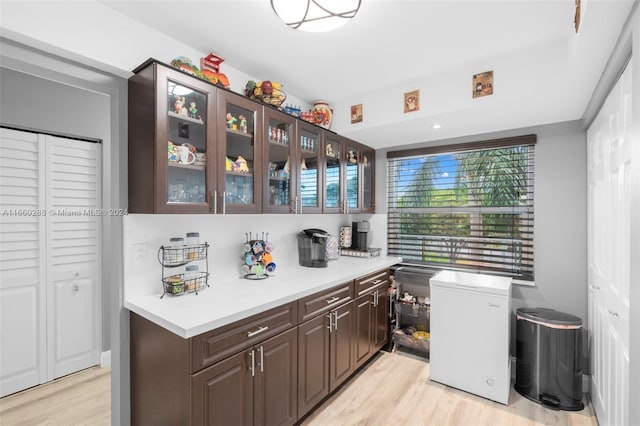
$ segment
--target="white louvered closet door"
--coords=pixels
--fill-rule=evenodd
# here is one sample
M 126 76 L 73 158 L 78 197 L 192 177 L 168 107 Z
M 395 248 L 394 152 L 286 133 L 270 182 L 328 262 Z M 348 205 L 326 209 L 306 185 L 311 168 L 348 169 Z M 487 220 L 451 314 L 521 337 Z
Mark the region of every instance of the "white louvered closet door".
M 101 316 L 99 271 L 101 218 L 100 207 L 100 145 L 96 144 L 46 135 L 46 179 L 47 183 L 46 198 L 48 214 L 46 219 L 47 237 L 47 329 L 50 372 L 55 378 L 98 364 L 99 359 Z
M 42 212 L 45 207 L 44 179 L 44 150 L 39 150 L 44 144 L 44 136 L 30 133 L 0 128 L 0 397 L 47 381 L 46 333 L 46 250 L 45 216 L 30 213 Z
M 100 204 L 100 145 L 68 139 L 1 128 L 0 137 L 0 397 L 94 365 L 98 364 L 101 336 L 100 231 L 101 227 Z

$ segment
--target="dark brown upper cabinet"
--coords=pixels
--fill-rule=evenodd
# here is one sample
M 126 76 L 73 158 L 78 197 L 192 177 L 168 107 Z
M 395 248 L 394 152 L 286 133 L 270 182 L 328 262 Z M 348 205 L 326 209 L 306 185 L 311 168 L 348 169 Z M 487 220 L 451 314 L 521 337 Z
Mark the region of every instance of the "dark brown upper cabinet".
M 212 84 L 154 60 L 150 59 L 136 69 L 129 81 L 129 211 L 133 213 L 201 213 L 224 214 L 249 213 L 333 213 L 338 214 L 374 212 L 374 150 L 356 142 Z
M 214 201 L 211 195 L 217 184 L 214 164 L 216 145 L 216 101 L 217 89 L 210 84 L 158 63 L 148 62 L 141 66 L 129 80 L 128 108 L 129 146 L 129 211 L 135 213 L 208 213 L 212 211 Z
M 262 209 L 262 182 L 263 106 L 240 95 L 220 90 L 217 99 L 218 116 L 217 129 L 217 166 L 218 186 L 216 195 L 217 213 L 260 213 Z

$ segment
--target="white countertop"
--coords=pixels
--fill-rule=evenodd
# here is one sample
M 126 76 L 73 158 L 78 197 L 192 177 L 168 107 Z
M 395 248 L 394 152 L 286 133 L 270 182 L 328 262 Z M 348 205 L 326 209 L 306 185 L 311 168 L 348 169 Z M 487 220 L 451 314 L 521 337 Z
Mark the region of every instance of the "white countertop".
M 161 293 L 125 297 L 124 307 L 184 338 L 189 338 L 320 291 L 391 266 L 402 261 L 399 257 L 375 257 L 367 259 L 342 256 L 337 260 L 330 261 L 327 268 L 309 268 L 296 265 L 277 270 L 275 274 L 264 280 L 249 280 L 238 277 L 235 273 L 215 272 L 210 274 L 209 283 L 210 287 L 198 292 L 176 296 L 166 295 L 160 300 Z

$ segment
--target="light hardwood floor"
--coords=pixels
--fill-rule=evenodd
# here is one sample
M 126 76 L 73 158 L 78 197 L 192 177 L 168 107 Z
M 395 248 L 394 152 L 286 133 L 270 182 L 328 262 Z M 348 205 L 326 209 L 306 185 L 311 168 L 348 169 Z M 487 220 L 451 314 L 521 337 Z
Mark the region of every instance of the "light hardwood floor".
M 302 424 L 306 426 L 346 425 L 401 425 L 405 426 L 420 425 L 484 425 L 491 426 L 514 425 L 598 425 L 597 421 L 590 404 L 584 410 L 577 412 L 550 410 L 521 396 L 512 387 L 508 406 L 473 395 L 429 380 L 429 364 L 426 359 L 409 354 L 380 352 L 376 358 L 307 419 Z
M 549 410 L 523 397 L 512 389 L 508 407 L 434 382 L 429 381 L 429 363 L 423 358 L 411 354 L 382 352 L 325 403 L 301 424 L 307 426 L 380 425 L 465 425 L 515 426 L 528 425 L 598 425 L 590 403 L 581 411 L 577 412 Z M 50 383 L 0 399 L 0 422 L 1 426 L 26 425 L 108 425 L 110 421 L 110 370 L 96 367 L 60 379 Z
M 50 382 L 0 399 L 0 426 L 34 426 L 39 425 L 67 426 L 88 425 L 95 426 L 110 425 L 110 369 L 94 367 L 61 378 Z

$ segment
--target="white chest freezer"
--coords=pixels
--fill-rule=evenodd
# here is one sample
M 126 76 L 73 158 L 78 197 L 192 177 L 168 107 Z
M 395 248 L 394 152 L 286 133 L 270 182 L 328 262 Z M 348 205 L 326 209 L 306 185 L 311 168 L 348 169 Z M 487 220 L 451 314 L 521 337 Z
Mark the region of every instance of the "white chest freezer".
M 502 403 L 508 404 L 510 386 L 510 353 L 509 349 L 511 312 L 511 278 L 506 277 L 449 271 L 442 271 L 430 279 L 431 293 L 431 333 L 430 372 L 432 380 Z

